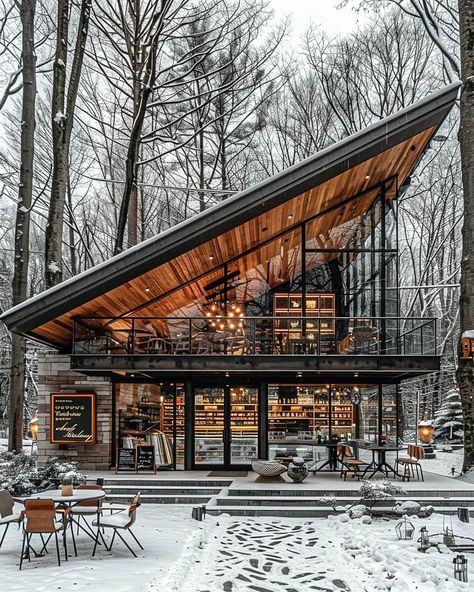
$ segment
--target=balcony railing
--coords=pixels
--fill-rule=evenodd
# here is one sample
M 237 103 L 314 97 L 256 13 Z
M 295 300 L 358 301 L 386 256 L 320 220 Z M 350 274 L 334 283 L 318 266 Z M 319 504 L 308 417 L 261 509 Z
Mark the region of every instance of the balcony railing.
M 72 354 L 79 355 L 189 356 L 230 355 L 251 356 L 272 355 L 436 355 L 436 321 L 432 318 L 372 317 L 246 317 L 238 320 L 234 317 L 219 317 L 218 329 L 209 327 L 209 317 L 126 317 L 112 318 L 84 317 L 75 319 Z

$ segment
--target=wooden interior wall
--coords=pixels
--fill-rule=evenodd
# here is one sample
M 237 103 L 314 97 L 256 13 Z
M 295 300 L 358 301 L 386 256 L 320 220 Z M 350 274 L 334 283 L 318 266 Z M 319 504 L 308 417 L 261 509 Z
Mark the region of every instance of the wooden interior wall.
M 73 318 L 84 316 L 119 316 L 127 314 L 136 309 L 136 316 L 165 316 L 203 296 L 203 286 L 223 273 L 216 268 L 275 235 L 340 203 L 351 196 L 390 177 L 397 175 L 399 185 L 403 184 L 435 130 L 430 128 L 314 188 L 255 218 L 211 240 L 100 296 L 37 328 L 34 332 L 37 336 L 56 344 L 65 346 L 72 341 Z M 309 238 L 316 240 L 319 246 L 327 248 L 342 246 L 350 235 L 350 222 L 359 219 L 370 206 L 377 194 L 376 190 L 367 193 L 361 198 L 321 216 L 309 225 Z M 275 246 L 271 244 L 246 257 L 241 273 L 254 269 L 275 257 Z M 206 278 L 183 287 L 166 297 L 170 290 L 207 272 Z M 295 242 L 299 237 L 296 232 L 289 236 L 291 241 L 288 249 L 295 248 Z M 275 270 L 275 277 L 283 272 Z M 388 199 L 394 195 L 393 190 Z

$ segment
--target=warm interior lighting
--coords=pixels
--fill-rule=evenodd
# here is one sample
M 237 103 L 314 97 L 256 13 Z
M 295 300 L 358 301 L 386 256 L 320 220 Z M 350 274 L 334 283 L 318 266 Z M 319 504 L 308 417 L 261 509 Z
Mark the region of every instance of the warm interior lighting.
M 39 425 L 38 424 L 37 411 L 36 411 L 34 416 L 29 423 L 28 428 L 31 434 L 32 440 L 36 441 L 37 439 Z
M 219 302 L 213 302 L 204 312 L 205 317 L 208 318 L 208 328 L 217 331 L 221 331 L 228 330 L 236 334 L 243 334 L 244 330 L 244 324 L 243 319 L 245 316 L 243 307 L 236 303 L 227 303 L 227 311 L 223 303 Z

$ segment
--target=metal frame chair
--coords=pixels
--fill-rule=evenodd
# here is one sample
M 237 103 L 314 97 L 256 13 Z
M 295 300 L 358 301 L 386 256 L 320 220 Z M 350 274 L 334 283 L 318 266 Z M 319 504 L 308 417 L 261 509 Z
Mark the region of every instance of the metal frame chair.
M 97 520 L 93 521 L 93 526 L 97 527 L 97 533 L 94 547 L 92 555 L 94 558 L 99 541 L 101 537 L 106 550 L 110 551 L 114 542 L 116 534 L 135 558 L 136 554 L 119 531 L 128 531 L 142 551 L 143 547 L 134 534 L 131 529 L 136 519 L 136 513 L 140 503 L 140 491 L 133 498 L 130 504 L 127 512 L 119 512 L 108 516 L 98 515 Z M 113 537 L 108 548 L 100 531 L 107 528 L 113 529 Z
M 19 569 L 22 569 L 23 560 L 25 557 L 30 561 L 31 549 L 37 557 L 43 553 L 46 549 L 48 542 L 54 534 L 56 546 L 58 565 L 61 566 L 58 537 L 58 532 L 63 531 L 67 522 L 67 516 L 68 510 L 65 510 L 65 521 L 58 525 L 56 522 L 56 509 L 54 501 L 49 499 L 26 499 L 24 503 L 24 508 L 23 515 L 25 519 L 23 526 L 24 530 Z M 42 548 L 38 555 L 31 545 L 31 539 L 33 534 L 39 534 L 42 542 Z M 49 535 L 45 542 L 44 535 L 46 534 Z M 67 552 L 65 547 L 66 559 L 67 561 Z
M 19 527 L 23 519 L 22 513 L 16 514 L 13 513 L 13 508 L 15 503 L 10 493 L 6 490 L 1 489 L 0 492 L 0 526 L 6 526 L 0 541 L 0 550 L 2 546 L 6 535 L 9 528 L 10 524 L 14 523 L 18 524 L 18 528 Z

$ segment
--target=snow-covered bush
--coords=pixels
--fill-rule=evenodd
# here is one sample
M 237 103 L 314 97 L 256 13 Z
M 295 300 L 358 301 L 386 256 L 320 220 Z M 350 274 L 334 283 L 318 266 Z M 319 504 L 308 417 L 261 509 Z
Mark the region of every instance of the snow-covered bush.
M 44 489 L 48 487 L 60 485 L 60 483 L 65 484 L 71 484 L 75 486 L 85 482 L 85 477 L 77 469 L 77 463 L 73 462 L 62 462 L 58 461 L 57 457 L 50 457 L 45 464 L 41 472 L 42 480 L 40 488 Z M 64 482 L 64 478 L 68 479 L 68 483 Z
M 8 452 L 2 452 L 0 455 L 0 489 L 5 489 L 13 495 L 28 495 L 36 491 L 59 485 L 62 480 L 62 476 L 68 475 L 66 478 L 70 484 L 77 485 L 85 482 L 85 477 L 77 471 L 77 464 L 73 462 L 60 463 L 56 457 L 51 457 L 46 463 L 44 468 L 38 469 L 36 454 L 31 455 L 23 452 L 16 453 Z
M 445 397 L 440 409 L 435 412 L 435 417 L 433 424 L 435 429 L 434 434 L 434 441 L 442 443 L 462 442 L 464 437 L 463 424 L 463 419 L 462 406 L 459 392 L 456 388 L 452 388 Z
M 17 453 L 9 452 L 0 452 L 0 489 L 5 489 L 13 495 L 27 495 L 31 493 L 35 490 L 35 485 L 31 477 L 36 474 L 36 455 L 32 455 L 21 452 Z
M 366 502 L 369 502 L 369 508 L 372 509 L 375 504 L 380 501 L 389 502 L 395 502 L 394 495 L 405 495 L 405 491 L 398 485 L 386 479 L 376 479 L 363 482 L 359 491 L 360 499 L 353 507 L 353 508 Z

